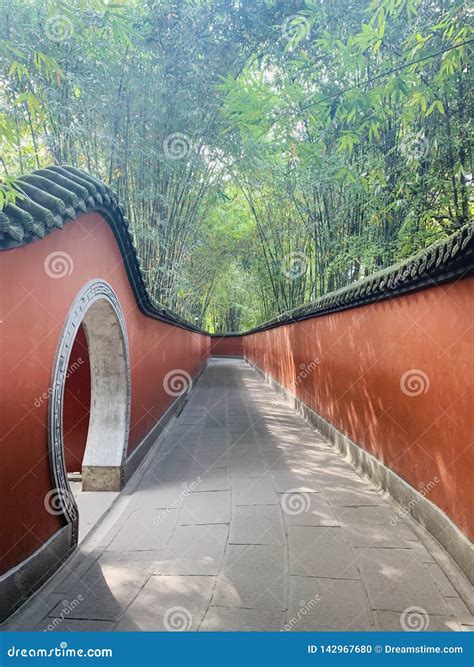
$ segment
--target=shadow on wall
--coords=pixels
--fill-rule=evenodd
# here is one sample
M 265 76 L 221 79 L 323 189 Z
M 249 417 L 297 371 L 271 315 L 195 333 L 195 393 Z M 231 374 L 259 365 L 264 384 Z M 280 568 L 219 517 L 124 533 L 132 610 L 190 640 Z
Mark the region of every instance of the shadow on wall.
M 472 345 L 471 306 L 474 277 L 457 282 L 357 308 L 281 326 L 244 337 L 244 355 L 353 441 L 371 453 L 419 491 L 428 490 L 427 497 L 445 512 L 468 535 L 472 528 L 471 508 L 469 503 L 473 466 L 469 451 L 473 429 L 472 404 Z

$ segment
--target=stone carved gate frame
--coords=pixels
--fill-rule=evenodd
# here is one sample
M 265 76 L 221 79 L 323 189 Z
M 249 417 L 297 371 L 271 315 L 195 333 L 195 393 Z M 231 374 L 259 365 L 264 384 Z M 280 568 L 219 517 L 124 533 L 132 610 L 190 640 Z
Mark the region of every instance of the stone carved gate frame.
M 55 497 L 49 501 L 63 514 L 71 528 L 71 547 L 76 546 L 78 539 L 78 509 L 67 476 L 64 449 L 63 418 L 64 397 L 68 368 L 72 349 L 79 327 L 83 325 L 88 343 L 91 374 L 91 400 L 89 428 L 82 469 L 84 490 L 119 491 L 123 484 L 130 420 L 131 385 L 129 349 L 125 318 L 118 298 L 111 286 L 103 280 L 92 280 L 83 287 L 75 298 L 61 333 L 52 374 L 48 419 L 49 435 L 49 459 Z

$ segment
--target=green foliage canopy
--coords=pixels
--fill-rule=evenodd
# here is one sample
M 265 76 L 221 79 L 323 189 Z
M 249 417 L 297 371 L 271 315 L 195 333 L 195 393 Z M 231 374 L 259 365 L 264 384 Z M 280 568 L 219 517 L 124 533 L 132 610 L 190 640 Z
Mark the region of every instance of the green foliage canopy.
M 464 224 L 472 214 L 472 110 L 470 62 L 472 35 L 467 4 L 459 0 L 190 0 L 109 0 L 0 0 L 0 208 L 21 194 L 15 186 L 16 175 L 52 163 L 73 163 L 108 181 L 126 205 L 148 286 L 156 299 L 213 332 L 246 328 L 364 276 L 410 254 Z

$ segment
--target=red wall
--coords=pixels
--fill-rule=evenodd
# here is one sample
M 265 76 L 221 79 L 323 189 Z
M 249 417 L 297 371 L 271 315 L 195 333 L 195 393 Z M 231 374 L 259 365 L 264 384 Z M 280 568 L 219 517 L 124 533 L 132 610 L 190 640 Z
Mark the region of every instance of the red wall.
M 81 288 L 91 279 L 103 279 L 111 285 L 117 294 L 125 314 L 130 348 L 132 391 L 131 422 L 129 453 L 137 445 L 176 398 L 167 394 L 162 383 L 163 377 L 169 370 L 182 369 L 194 376 L 209 354 L 209 337 L 144 316 L 138 310 L 113 233 L 99 213 L 89 213 L 42 240 L 17 249 L 2 252 L 0 266 L 1 302 L 1 338 L 0 375 L 2 379 L 0 401 L 0 501 L 3 519 L 0 535 L 1 573 L 22 561 L 62 526 L 62 518 L 48 513 L 44 506 L 44 496 L 52 487 L 49 470 L 47 421 L 48 397 L 52 369 L 61 331 L 70 307 Z M 70 273 L 61 278 L 50 277 L 45 269 L 55 252 L 68 253 Z
M 210 351 L 211 355 L 216 356 L 243 356 L 243 340 L 241 336 L 226 336 L 222 337 L 212 337 Z
M 79 328 L 72 348 L 65 387 L 63 415 L 64 447 L 66 468 L 68 472 L 76 472 L 81 471 L 82 464 L 87 438 L 89 423 L 91 395 L 91 382 L 88 346 L 84 329 L 82 324 Z
M 294 323 L 243 337 L 245 357 L 269 374 L 356 443 L 369 451 L 417 489 L 425 488 L 436 476 L 439 480 L 426 496 L 439 507 L 468 535 L 472 524 L 472 481 L 474 477 L 473 456 L 469 451 L 473 432 L 473 383 L 474 379 L 472 326 L 474 277 L 358 308 Z M 402 375 L 413 369 L 424 371 L 426 392 L 411 396 L 401 390 Z M 403 387 L 410 392 L 410 382 Z
M 471 524 L 469 503 L 473 464 L 468 452 L 473 430 L 472 387 L 472 298 L 474 282 L 471 278 L 355 309 L 294 323 L 243 337 L 244 355 L 293 391 L 308 405 L 417 488 L 439 477 L 428 496 L 467 533 Z M 239 337 L 211 338 L 144 316 L 138 310 L 112 230 L 99 213 L 90 213 L 44 239 L 21 248 L 2 252 L 0 266 L 1 301 L 0 410 L 0 499 L 3 521 L 0 533 L 1 573 L 25 559 L 62 526 L 63 518 L 49 514 L 44 507 L 45 494 L 51 489 L 48 455 L 47 411 L 51 372 L 61 332 L 70 307 L 82 287 L 91 279 L 105 279 L 117 293 L 125 314 L 131 357 L 132 402 L 129 452 L 136 447 L 174 400 L 163 388 L 163 377 L 169 370 L 182 369 L 194 376 L 213 349 L 213 354 L 240 355 Z M 418 396 L 408 396 L 399 389 L 402 375 L 413 368 L 427 373 L 429 389 Z M 71 270 L 62 278 L 50 277 L 45 269 L 52 253 L 67 253 Z

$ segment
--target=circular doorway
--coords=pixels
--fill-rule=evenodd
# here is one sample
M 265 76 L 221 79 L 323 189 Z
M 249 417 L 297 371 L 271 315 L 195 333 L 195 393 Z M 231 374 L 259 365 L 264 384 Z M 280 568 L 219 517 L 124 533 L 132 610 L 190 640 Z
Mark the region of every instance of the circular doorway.
M 95 280 L 86 284 L 74 301 L 61 334 L 53 370 L 49 407 L 49 449 L 52 477 L 56 489 L 57 501 L 73 531 L 73 542 L 77 542 L 77 507 L 67 477 L 64 442 L 64 402 L 66 382 L 70 373 L 70 358 L 78 333 L 84 331 L 87 345 L 90 381 L 90 410 L 85 448 L 82 463 L 82 491 L 119 491 L 123 484 L 130 416 L 130 368 L 128 342 L 124 315 L 117 297 L 110 285 L 103 281 Z

